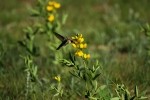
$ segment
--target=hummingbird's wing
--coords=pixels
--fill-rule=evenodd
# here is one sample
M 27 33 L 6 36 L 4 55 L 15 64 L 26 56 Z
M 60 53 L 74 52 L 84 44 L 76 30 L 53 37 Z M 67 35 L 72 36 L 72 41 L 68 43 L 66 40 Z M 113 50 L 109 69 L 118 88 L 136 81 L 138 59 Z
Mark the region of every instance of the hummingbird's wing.
M 66 38 L 63 36 L 55 32 L 53 32 L 54 34 L 59 40 L 64 41 Z
M 66 45 L 68 41 L 69 40 L 66 40 L 62 41 L 62 42 L 58 47 L 56 50 L 59 50 L 61 47 Z

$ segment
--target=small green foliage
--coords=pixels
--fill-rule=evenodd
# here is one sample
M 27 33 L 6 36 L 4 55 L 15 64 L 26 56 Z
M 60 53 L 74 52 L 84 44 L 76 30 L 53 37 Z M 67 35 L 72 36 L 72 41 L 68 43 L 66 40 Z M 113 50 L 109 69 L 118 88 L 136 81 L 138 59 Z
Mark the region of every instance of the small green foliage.
M 25 95 L 27 99 L 31 96 L 28 95 L 30 95 L 35 91 L 37 90 L 34 90 L 34 87 L 36 83 L 38 83 L 37 67 L 37 65 L 36 67 L 33 63 L 32 57 L 30 56 L 26 56 L 28 57 L 23 57 L 25 62 L 26 68 L 25 67 L 26 77 L 26 94 Z
M 98 60 L 95 65 L 91 66 L 93 67 L 87 65 L 86 63 L 87 62 L 83 60 L 83 64 L 79 65 L 79 62 L 77 61 L 75 56 L 70 55 L 70 61 L 69 61 L 65 59 L 61 60 L 61 63 L 66 66 L 71 67 L 72 67 L 72 71 L 70 71 L 71 75 L 78 78 L 80 81 L 84 82 L 85 86 L 84 88 L 85 94 L 85 98 L 93 99 L 97 99 L 101 97 L 95 97 L 95 95 L 99 94 L 100 90 L 99 85 L 98 87 L 98 82 L 97 80 L 100 75 L 100 73 L 98 73 L 98 71 L 100 67 L 99 62 L 98 64 Z
M 26 52 L 27 50 L 29 55 L 30 54 L 34 56 L 40 55 L 39 54 L 39 47 L 35 46 L 34 39 L 35 39 L 35 35 L 36 35 L 39 29 L 37 26 L 37 28 L 33 30 L 31 27 L 27 27 L 24 31 L 26 34 L 25 39 L 23 41 L 19 41 L 18 43 L 25 48 Z
M 64 66 L 65 65 L 69 67 L 71 67 L 75 66 L 75 64 L 65 59 L 61 59 L 63 60 L 60 60 L 60 64 L 61 62 Z
M 143 100 L 148 98 L 146 97 L 144 97 L 139 95 L 137 86 L 135 86 L 134 93 L 135 94 L 131 96 L 131 94 L 128 89 L 123 85 L 125 84 L 119 85 L 117 83 L 116 92 L 118 96 L 119 97 L 115 97 L 116 99 L 120 98 L 122 100 L 139 100 L 143 99 Z
M 141 31 L 144 32 L 147 37 L 148 42 L 146 47 L 147 49 L 147 59 L 146 64 L 147 62 L 150 66 L 150 25 L 148 23 L 146 24 L 142 27 Z

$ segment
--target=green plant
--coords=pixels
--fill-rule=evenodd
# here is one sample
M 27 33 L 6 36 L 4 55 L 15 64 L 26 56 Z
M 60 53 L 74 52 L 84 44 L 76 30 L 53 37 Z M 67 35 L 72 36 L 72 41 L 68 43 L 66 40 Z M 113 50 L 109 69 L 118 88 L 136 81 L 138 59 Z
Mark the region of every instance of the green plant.
M 146 24 L 142 27 L 141 31 L 144 32 L 147 37 L 148 42 L 147 47 L 147 61 L 149 65 L 150 63 L 150 44 L 149 46 L 150 42 L 150 27 L 148 23 Z
M 130 91 L 124 86 L 124 84 L 121 85 L 117 84 L 116 87 L 115 91 L 116 91 L 118 97 L 115 97 L 110 100 L 144 100 L 149 98 L 142 96 L 139 95 L 137 86 L 135 86 L 134 93 L 131 97 L 131 95 Z

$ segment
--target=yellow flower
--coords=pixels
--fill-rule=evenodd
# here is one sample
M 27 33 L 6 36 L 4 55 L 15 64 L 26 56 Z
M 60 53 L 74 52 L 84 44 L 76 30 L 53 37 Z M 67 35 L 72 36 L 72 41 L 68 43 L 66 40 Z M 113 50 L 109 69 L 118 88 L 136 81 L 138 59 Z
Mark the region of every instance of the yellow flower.
M 85 42 L 83 45 L 83 48 L 87 48 L 87 44 Z
M 53 6 L 55 2 L 53 1 L 49 1 L 48 4 L 52 6 L 52 4 Z
M 84 44 L 82 43 L 78 45 L 80 46 L 79 47 L 82 49 L 87 47 L 87 44 L 85 42 Z
M 54 5 L 54 7 L 58 9 L 59 8 L 61 7 L 60 3 L 55 2 Z
M 59 82 L 61 81 L 61 80 L 60 76 L 56 76 L 53 78 Z
M 80 37 L 79 39 L 78 37 L 78 42 L 81 43 L 84 41 L 84 38 Z
M 85 47 L 84 46 L 83 44 L 80 44 L 80 47 L 81 49 Z
M 80 49 L 80 51 L 78 51 L 74 54 L 80 57 L 84 56 L 83 55 L 83 53 Z
M 89 59 L 90 58 L 90 54 L 85 54 L 82 56 L 86 59 Z
M 55 18 L 53 14 L 51 14 L 48 18 L 49 21 L 52 22 L 56 19 Z
M 47 11 L 53 11 L 54 10 L 53 6 L 47 6 L 46 10 L 47 8 Z
M 72 37 L 73 41 L 73 44 L 72 44 L 74 48 L 78 48 L 82 49 L 87 47 L 87 44 L 82 42 L 85 40 L 84 39 L 82 36 L 82 34 L 77 34 L 76 36 Z
M 49 5 L 55 7 L 57 9 L 61 7 L 61 4 L 57 2 L 53 1 L 49 1 L 48 4 Z
M 72 45 L 75 49 L 77 46 L 77 45 L 73 43 L 72 44 Z
M 82 34 L 78 34 L 78 37 L 81 38 L 82 38 Z

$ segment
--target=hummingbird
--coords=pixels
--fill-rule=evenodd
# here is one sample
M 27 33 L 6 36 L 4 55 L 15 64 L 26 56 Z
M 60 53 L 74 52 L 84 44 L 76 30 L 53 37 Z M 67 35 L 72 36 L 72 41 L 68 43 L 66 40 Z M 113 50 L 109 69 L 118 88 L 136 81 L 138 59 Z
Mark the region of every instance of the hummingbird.
M 58 46 L 56 50 L 58 50 L 62 47 L 65 46 L 70 43 L 74 43 L 74 40 L 70 38 L 66 37 L 65 37 L 61 35 L 56 32 L 53 32 L 54 34 L 62 43 Z

